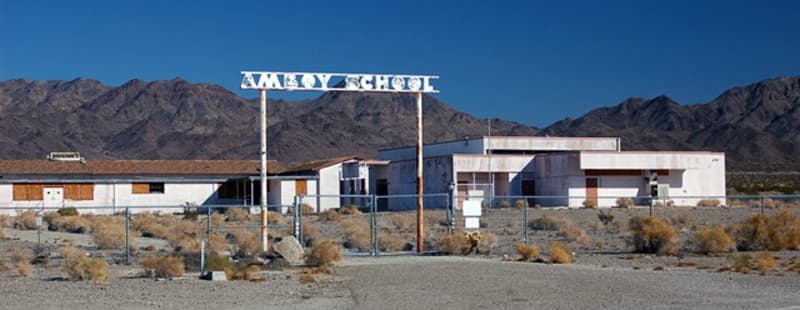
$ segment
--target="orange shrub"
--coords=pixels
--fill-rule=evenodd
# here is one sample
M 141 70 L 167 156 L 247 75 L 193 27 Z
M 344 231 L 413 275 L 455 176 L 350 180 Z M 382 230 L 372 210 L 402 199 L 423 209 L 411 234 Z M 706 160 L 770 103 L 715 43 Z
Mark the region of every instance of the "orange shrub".
M 558 242 L 550 242 L 549 255 L 551 263 L 558 264 L 570 264 L 574 262 L 574 260 L 571 249 L 565 245 Z
M 649 216 L 637 216 L 630 219 L 629 224 L 629 230 L 632 238 L 631 242 L 636 252 L 646 253 L 673 254 L 677 249 L 677 231 L 669 222 L 662 218 Z

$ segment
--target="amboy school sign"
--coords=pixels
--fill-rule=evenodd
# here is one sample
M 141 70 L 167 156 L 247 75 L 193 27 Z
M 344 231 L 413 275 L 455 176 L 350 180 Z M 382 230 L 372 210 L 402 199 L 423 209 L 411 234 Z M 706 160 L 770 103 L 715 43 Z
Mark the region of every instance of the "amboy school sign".
M 292 91 L 296 90 L 317 91 L 363 91 L 409 93 L 439 93 L 431 83 L 431 79 L 438 79 L 438 76 L 416 75 L 357 74 L 347 73 L 316 73 L 284 72 L 260 72 L 242 71 L 241 89 L 275 90 Z M 344 84 L 340 87 L 329 85 L 333 76 L 343 78 Z
M 241 89 L 259 90 L 261 98 L 260 104 L 261 138 L 261 145 L 260 152 L 261 162 L 260 166 L 261 222 L 262 249 L 267 252 L 267 178 L 266 174 L 267 152 L 266 133 L 267 125 L 266 108 L 267 90 L 294 91 L 346 91 L 369 92 L 412 93 L 417 94 L 417 250 L 420 254 L 424 251 L 423 184 L 423 176 L 422 151 L 423 147 L 422 118 L 422 93 L 439 93 L 430 82 L 439 76 L 419 75 L 373 74 L 337 73 L 284 72 L 242 71 Z M 330 85 L 332 80 L 345 82 L 342 84 L 338 82 L 334 85 Z M 299 225 L 294 228 L 299 230 Z

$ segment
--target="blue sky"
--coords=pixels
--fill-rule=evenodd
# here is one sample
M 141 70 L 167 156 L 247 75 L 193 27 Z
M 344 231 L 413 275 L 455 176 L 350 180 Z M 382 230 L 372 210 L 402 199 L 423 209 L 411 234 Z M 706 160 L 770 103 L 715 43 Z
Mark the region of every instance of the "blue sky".
M 566 1 L 457 1 L 447 2 L 421 1 L 184 1 L 0 1 L 0 78 L 55 79 L 93 78 L 115 86 L 133 78 L 155 80 L 183 77 L 191 82 L 218 83 L 245 97 L 255 97 L 256 93 L 239 91 L 240 70 L 313 71 L 437 74 L 442 78 L 435 84 L 442 92 L 437 96 L 457 109 L 482 117 L 499 117 L 542 127 L 564 117 L 576 117 L 596 107 L 616 104 L 629 96 L 652 97 L 665 94 L 684 104 L 710 101 L 727 88 L 777 76 L 800 75 L 800 28 L 797 21 L 800 1 Z M 290 99 L 318 95 L 314 93 L 276 94 Z

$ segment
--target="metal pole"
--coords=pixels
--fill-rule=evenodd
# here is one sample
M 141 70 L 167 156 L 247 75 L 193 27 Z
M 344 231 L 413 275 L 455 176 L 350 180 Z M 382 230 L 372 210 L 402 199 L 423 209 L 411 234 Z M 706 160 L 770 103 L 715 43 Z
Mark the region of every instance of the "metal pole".
M 211 206 L 207 207 L 207 238 L 210 238 L 211 230 L 211 216 L 212 214 L 211 210 Z
M 764 214 L 765 204 L 765 200 L 763 194 L 760 198 L 760 208 L 761 214 Z
M 377 208 L 376 206 L 377 202 L 377 197 L 373 192 L 371 199 L 370 212 L 371 228 L 372 256 L 377 256 L 378 254 L 377 226 L 376 214 Z
M 128 206 L 127 208 L 126 206 L 125 213 L 125 260 L 126 264 L 130 264 L 130 250 L 129 231 L 129 219 L 130 215 Z
M 304 243 L 303 242 L 300 238 L 300 233 L 299 212 L 301 211 L 299 206 L 298 197 L 294 195 L 293 202 L 293 219 L 294 235 L 302 245 Z
M 201 272 L 201 276 L 204 276 L 205 274 L 205 260 L 206 244 L 206 240 L 202 240 L 201 242 L 200 265 Z
M 529 216 L 528 212 L 529 207 L 526 198 L 523 198 L 526 202 L 523 209 L 524 210 L 523 215 L 523 225 L 524 233 L 523 240 L 524 244 L 528 244 L 529 241 L 528 236 L 529 232 L 528 221 Z
M 418 91 L 417 96 L 417 233 L 417 253 L 424 253 L 424 231 L 423 182 L 423 128 L 422 109 L 423 111 L 422 102 L 422 93 Z
M 268 250 L 268 234 L 267 211 L 267 131 L 267 93 L 266 89 L 260 89 L 260 119 L 261 125 L 260 136 L 261 140 L 260 151 L 260 182 L 261 218 L 261 231 L 262 251 L 267 252 Z

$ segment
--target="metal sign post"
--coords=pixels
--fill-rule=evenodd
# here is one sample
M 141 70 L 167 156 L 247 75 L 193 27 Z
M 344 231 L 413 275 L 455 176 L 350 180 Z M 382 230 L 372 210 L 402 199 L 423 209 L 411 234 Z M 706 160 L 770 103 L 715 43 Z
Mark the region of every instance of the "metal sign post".
M 439 93 L 430 82 L 435 79 L 439 76 L 423 75 L 366 74 L 346 73 L 281 72 L 242 71 L 241 89 L 259 90 L 261 95 L 260 117 L 261 123 L 261 146 L 260 150 L 261 164 L 260 178 L 261 182 L 261 227 L 262 247 L 263 251 L 268 251 L 267 216 L 267 178 L 266 147 L 267 113 L 266 102 L 267 90 L 300 91 L 345 91 L 366 92 L 415 93 L 417 98 L 417 251 L 421 254 L 424 250 L 423 162 L 422 97 L 423 93 Z M 341 79 L 345 84 L 330 85 L 333 78 Z

